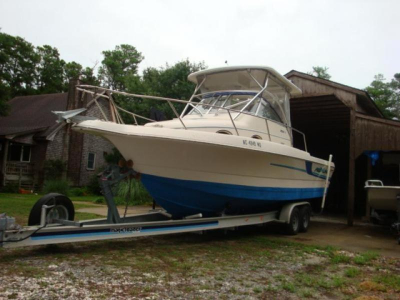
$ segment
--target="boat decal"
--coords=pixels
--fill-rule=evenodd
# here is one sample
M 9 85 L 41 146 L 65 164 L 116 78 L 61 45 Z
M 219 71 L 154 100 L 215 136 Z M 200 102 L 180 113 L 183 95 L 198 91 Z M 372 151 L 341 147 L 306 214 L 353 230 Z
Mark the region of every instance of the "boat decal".
M 326 178 L 327 169 L 322 167 L 317 167 L 313 172 L 312 165 L 313 163 L 310 161 L 306 161 L 305 164 L 306 168 L 304 169 L 286 165 L 280 164 L 271 163 L 270 165 L 289 169 L 298 171 L 306 173 L 309 175 L 319 178 L 323 179 L 327 179 Z
M 211 227 L 218 226 L 219 222 L 217 221 L 213 221 L 209 222 L 202 222 L 186 224 L 169 225 L 139 226 L 123 226 L 115 228 L 110 228 L 90 230 L 69 231 L 37 233 L 32 235 L 31 238 L 33 240 L 58 239 L 74 238 L 89 237 L 109 235 L 128 234 L 151 232 L 166 231 L 180 230 L 191 229 L 198 229 Z

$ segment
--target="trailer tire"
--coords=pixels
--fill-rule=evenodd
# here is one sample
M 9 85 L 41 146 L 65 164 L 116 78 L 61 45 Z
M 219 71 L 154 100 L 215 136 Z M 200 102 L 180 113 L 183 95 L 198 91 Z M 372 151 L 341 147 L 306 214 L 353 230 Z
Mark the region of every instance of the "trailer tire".
M 300 219 L 300 212 L 298 208 L 296 207 L 294 207 L 291 213 L 288 224 L 286 224 L 286 233 L 289 235 L 297 235 L 299 231 Z
M 45 205 L 57 205 L 52 208 L 47 210 L 47 218 L 51 214 L 57 218 L 67 220 L 74 221 L 75 212 L 74 207 L 72 202 L 69 198 L 64 195 L 56 193 L 50 193 L 45 195 L 37 201 L 31 210 L 28 221 L 28 226 L 40 225 L 42 206 Z
M 311 214 L 311 210 L 309 205 L 304 205 L 300 210 L 300 219 L 299 228 L 299 232 L 307 232 L 309 227 Z

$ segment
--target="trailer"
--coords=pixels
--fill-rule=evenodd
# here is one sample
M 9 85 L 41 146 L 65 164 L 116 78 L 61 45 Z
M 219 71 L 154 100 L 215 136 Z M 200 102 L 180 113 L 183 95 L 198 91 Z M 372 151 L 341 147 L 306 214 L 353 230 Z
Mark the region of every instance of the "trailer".
M 14 223 L 15 219 L 4 214 L 0 215 L 0 247 L 8 248 L 29 246 L 107 240 L 191 232 L 200 232 L 209 230 L 228 229 L 235 229 L 241 226 L 260 225 L 272 222 L 277 222 L 285 224 L 287 233 L 294 235 L 308 230 L 311 213 L 311 204 L 306 201 L 291 203 L 284 206 L 277 210 L 255 214 L 235 215 L 224 215 L 204 218 L 200 213 L 179 219 L 173 219 L 171 215 L 161 209 L 153 209 L 145 214 L 123 217 L 119 215 L 112 193 L 112 187 L 119 182 L 129 177 L 139 177 L 129 162 L 123 166 L 111 165 L 100 176 L 100 183 L 108 208 L 107 218 L 82 221 L 74 221 L 75 212 L 72 201 L 66 196 L 55 193 L 48 194 L 39 199 L 33 207 L 29 217 L 28 226 L 22 227 Z

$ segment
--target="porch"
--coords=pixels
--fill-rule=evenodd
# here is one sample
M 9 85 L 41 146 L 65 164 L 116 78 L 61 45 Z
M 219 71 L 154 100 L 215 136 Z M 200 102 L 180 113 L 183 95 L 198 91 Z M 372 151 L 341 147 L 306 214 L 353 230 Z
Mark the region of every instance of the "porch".
M 18 186 L 18 188 L 22 188 L 28 190 L 35 190 L 38 186 L 38 182 L 35 170 L 35 164 L 28 162 L 17 162 L 7 161 L 5 167 L 4 178 L 3 185 L 7 186 L 9 185 Z

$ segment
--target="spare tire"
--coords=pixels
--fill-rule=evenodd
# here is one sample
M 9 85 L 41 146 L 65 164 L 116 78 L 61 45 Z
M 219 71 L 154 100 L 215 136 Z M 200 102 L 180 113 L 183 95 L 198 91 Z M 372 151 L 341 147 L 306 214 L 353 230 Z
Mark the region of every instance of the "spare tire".
M 45 195 L 37 201 L 31 210 L 28 222 L 28 226 L 40 225 L 42 206 L 45 205 L 50 206 L 55 205 L 55 206 L 47 210 L 46 218 L 46 222 L 50 223 L 52 219 L 60 219 L 74 221 L 75 212 L 73 204 L 71 200 L 66 196 L 61 194 L 55 193 L 50 193 Z

